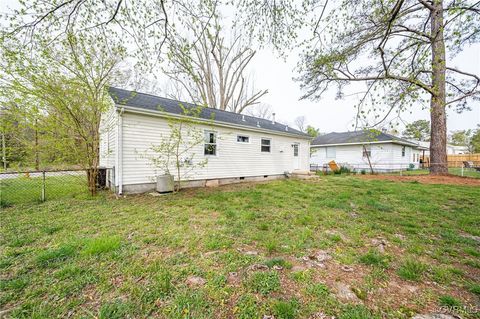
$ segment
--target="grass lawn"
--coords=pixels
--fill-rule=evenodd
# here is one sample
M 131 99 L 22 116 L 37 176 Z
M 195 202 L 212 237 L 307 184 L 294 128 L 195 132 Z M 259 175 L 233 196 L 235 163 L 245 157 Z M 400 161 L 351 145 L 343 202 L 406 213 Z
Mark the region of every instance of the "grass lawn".
M 2 207 L 18 204 L 29 203 L 40 203 L 42 199 L 43 177 L 28 177 L 21 175 L 21 177 L 0 179 L 0 203 Z M 89 198 L 89 192 L 85 175 L 71 175 L 60 171 L 56 176 L 47 176 L 45 179 L 45 199 L 49 200 L 73 198 Z
M 382 318 L 408 318 L 415 314 L 452 309 L 465 318 L 480 318 L 478 307 L 480 288 L 480 232 L 480 187 L 431 185 L 360 179 L 354 176 L 325 176 L 315 181 L 284 180 L 261 184 L 243 184 L 211 189 L 199 189 L 157 197 L 146 195 L 116 199 L 106 193 L 93 199 L 73 198 L 52 200 L 39 204 L 14 205 L 0 211 L 0 309 L 8 311 L 8 316 L 31 318 L 76 317 L 116 318 L 141 317 L 176 318 L 261 318 L 266 314 L 281 318 L 322 318 L 321 314 L 343 319 Z

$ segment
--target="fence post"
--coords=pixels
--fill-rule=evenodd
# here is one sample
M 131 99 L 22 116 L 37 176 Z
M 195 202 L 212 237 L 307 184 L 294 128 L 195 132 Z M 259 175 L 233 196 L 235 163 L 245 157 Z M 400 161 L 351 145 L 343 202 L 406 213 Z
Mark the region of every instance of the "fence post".
M 461 168 L 461 175 L 463 178 L 464 174 L 464 165 L 462 165 Z
M 45 181 L 46 183 L 45 175 L 45 171 L 42 171 L 42 184 L 41 201 L 44 202 L 45 202 L 46 198 L 45 187 L 46 189 Z

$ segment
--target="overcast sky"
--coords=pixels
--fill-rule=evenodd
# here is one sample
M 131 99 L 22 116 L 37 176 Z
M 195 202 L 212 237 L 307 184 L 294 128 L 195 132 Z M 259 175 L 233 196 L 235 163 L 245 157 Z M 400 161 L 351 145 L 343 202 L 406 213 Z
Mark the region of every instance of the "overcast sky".
M 277 57 L 277 55 L 269 49 L 263 49 L 258 51 L 252 62 L 250 69 L 257 89 L 268 89 L 269 93 L 262 98 L 262 102 L 269 104 L 277 114 L 277 119 L 291 125 L 295 116 L 306 116 L 308 124 L 318 128 L 321 132 L 344 131 L 351 130 L 355 115 L 354 105 L 359 99 L 354 95 L 341 100 L 335 100 L 336 89 L 332 88 L 325 97 L 318 101 L 300 100 L 301 95 L 300 84 L 292 79 L 298 75 L 295 71 L 299 56 L 294 50 L 286 59 Z M 480 123 L 480 103 L 471 104 L 472 111 L 468 111 L 458 114 L 452 110 L 448 111 L 447 129 L 450 131 L 463 129 L 474 128 Z M 447 64 L 480 75 L 480 44 L 468 48 L 452 60 L 448 60 Z M 409 113 L 403 114 L 402 119 L 408 123 L 420 119 L 429 120 L 429 110 L 414 109 Z M 0 0 L 0 12 L 6 12 L 8 7 L 17 7 L 17 0 Z
M 292 79 L 298 75 L 294 70 L 299 57 L 292 54 L 286 61 L 278 58 L 269 50 L 264 49 L 259 51 L 253 62 L 253 66 L 256 86 L 260 89 L 268 89 L 270 93 L 261 100 L 272 106 L 280 119 L 292 121 L 296 116 L 305 115 L 309 124 L 319 128 L 321 132 L 342 131 L 352 130 L 351 126 L 355 116 L 354 104 L 358 101 L 357 97 L 353 96 L 340 100 L 335 99 L 336 88 L 332 88 L 327 96 L 318 101 L 299 100 L 302 94 L 299 83 Z M 452 110 L 448 110 L 447 130 L 454 130 L 474 128 L 480 123 L 480 103 L 471 104 L 472 111 L 465 112 L 458 114 Z M 473 73 L 480 75 L 480 44 L 469 48 L 456 57 L 453 61 L 449 61 L 448 64 Z M 429 110 L 412 109 L 412 114 L 403 114 L 403 118 L 407 123 L 419 119 L 429 120 Z

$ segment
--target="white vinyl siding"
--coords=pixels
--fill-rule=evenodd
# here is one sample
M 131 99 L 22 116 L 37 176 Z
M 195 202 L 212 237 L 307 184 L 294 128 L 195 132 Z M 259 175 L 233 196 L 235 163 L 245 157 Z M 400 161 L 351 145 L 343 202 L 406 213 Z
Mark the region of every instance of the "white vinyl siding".
M 213 131 L 217 132 L 216 147 L 217 156 L 204 156 L 204 146 L 203 142 L 193 148 L 190 152 L 194 155 L 193 162 L 198 163 L 207 159 L 207 164 L 203 167 L 196 168 L 188 174 L 187 180 L 195 180 L 284 174 L 284 172 L 293 170 L 293 159 L 292 144 L 299 142 L 299 153 L 300 169 L 305 170 L 309 169 L 309 140 L 260 132 L 217 126 L 211 126 L 198 124 L 198 129 L 205 131 Z M 149 183 L 155 182 L 155 175 L 162 173 L 153 166 L 149 156 L 153 155 L 151 147 L 160 143 L 163 136 L 168 137 L 170 133 L 167 120 L 160 117 L 136 114 L 125 112 L 123 116 L 123 185 Z M 269 138 L 272 142 L 270 147 L 272 156 L 266 156 L 261 151 L 261 139 Z M 249 143 L 237 143 L 237 135 L 249 136 Z

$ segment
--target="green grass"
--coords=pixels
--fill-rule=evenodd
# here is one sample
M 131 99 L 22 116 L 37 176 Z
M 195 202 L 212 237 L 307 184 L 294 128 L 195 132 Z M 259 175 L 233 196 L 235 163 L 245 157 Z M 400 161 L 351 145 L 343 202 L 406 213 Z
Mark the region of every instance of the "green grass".
M 449 307 L 454 308 L 452 307 L 456 307 L 458 308 L 462 306 L 462 302 L 457 299 L 453 297 L 448 295 L 444 295 L 439 297 L 439 302 L 440 306 Z
M 405 260 L 396 273 L 400 276 L 399 277 L 405 280 L 415 281 L 419 281 L 427 269 L 426 265 L 420 261 L 416 260 L 412 258 L 408 258 L 410 259 Z
M 387 318 L 407 317 L 400 314 L 421 313 L 436 305 L 453 303 L 444 296 L 451 296 L 467 308 L 480 292 L 478 283 L 474 281 L 478 273 L 478 241 L 464 235 L 480 236 L 480 189 L 476 187 L 445 185 L 430 185 L 359 179 L 355 176 L 333 175 L 314 181 L 281 180 L 268 183 L 193 190 L 157 197 L 145 195 L 116 198 L 105 193 L 97 197 L 56 197 L 42 203 L 17 203 L 0 211 L 0 308 L 7 310 L 12 318 L 52 318 L 56 317 L 97 318 L 261 318 L 266 314 L 278 318 L 308 318 L 319 312 L 338 318 L 376 318 L 380 313 Z M 335 286 L 339 282 L 348 283 L 363 300 L 364 306 L 349 306 L 337 298 Z M 332 259 L 325 262 L 326 267 L 307 267 L 303 258 L 320 250 L 327 251 Z M 381 253 L 372 247 L 372 239 L 386 240 L 385 252 Z M 414 293 L 401 293 L 392 298 L 392 289 L 402 291 L 412 286 L 421 287 Z M 187 282 L 189 276 L 203 277 L 206 282 L 202 285 L 192 285 Z M 477 318 L 472 314 L 465 313 L 464 318 Z M 400 305 L 409 305 L 407 310 Z
M 360 255 L 359 261 L 364 264 L 368 265 L 377 266 L 385 268 L 389 267 L 388 266 L 388 256 L 381 254 L 378 250 L 374 249 L 370 249 L 367 253 L 361 256 Z
M 245 286 L 250 290 L 254 292 L 260 293 L 264 295 L 267 295 L 272 292 L 278 291 L 281 287 L 280 279 L 276 271 L 269 271 L 265 272 L 256 272 L 250 275 L 250 278 L 246 281 Z
M 427 169 L 415 169 L 417 170 L 407 171 L 402 171 L 402 175 L 424 175 L 429 174 L 429 170 Z M 473 169 L 463 169 L 463 176 L 467 177 L 476 178 L 480 178 L 480 172 Z M 455 175 L 462 176 L 462 169 L 460 168 L 450 168 L 448 169 L 450 174 Z

